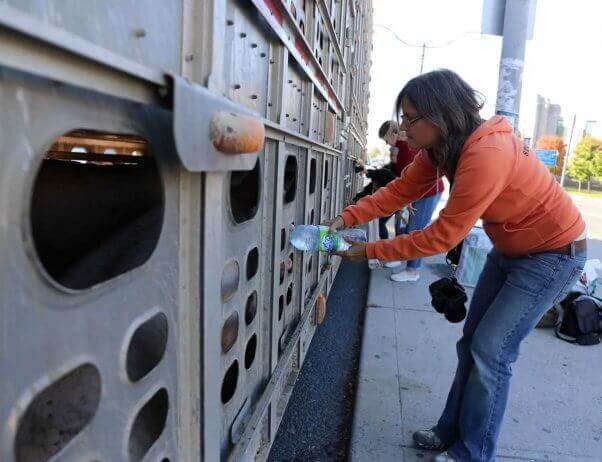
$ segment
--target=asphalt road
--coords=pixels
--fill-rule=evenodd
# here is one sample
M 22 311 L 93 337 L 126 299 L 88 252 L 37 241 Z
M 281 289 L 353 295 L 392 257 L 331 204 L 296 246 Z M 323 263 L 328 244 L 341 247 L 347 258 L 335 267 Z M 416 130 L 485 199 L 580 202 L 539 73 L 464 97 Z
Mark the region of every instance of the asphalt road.
M 358 371 L 359 357 L 370 271 L 365 263 L 343 262 L 327 302 L 327 316 L 321 327 L 316 331 L 269 456 L 269 461 L 341 461 L 347 459 Z

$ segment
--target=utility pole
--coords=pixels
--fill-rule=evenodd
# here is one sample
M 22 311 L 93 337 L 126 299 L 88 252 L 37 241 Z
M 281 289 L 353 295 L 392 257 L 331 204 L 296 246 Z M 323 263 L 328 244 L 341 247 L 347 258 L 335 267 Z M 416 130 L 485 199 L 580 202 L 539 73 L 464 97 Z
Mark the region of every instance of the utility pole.
M 575 114 L 573 118 L 573 120 L 570 134 L 569 141 L 566 153 L 564 157 L 560 183 L 560 186 L 563 187 L 568 161 L 569 159 L 571 146 L 572 142 L 573 134 L 576 122 L 576 119 L 577 115 Z
M 423 42 L 422 46 L 422 50 L 420 66 L 420 74 L 424 73 L 423 72 L 424 63 L 425 55 L 426 43 Z
M 520 109 L 520 102 L 526 43 L 528 36 L 531 5 L 535 8 L 533 0 L 505 0 L 505 5 L 503 27 L 503 40 L 499 71 L 499 78 L 496 105 L 496 114 L 505 116 L 513 127 L 515 132 L 518 130 L 518 125 Z

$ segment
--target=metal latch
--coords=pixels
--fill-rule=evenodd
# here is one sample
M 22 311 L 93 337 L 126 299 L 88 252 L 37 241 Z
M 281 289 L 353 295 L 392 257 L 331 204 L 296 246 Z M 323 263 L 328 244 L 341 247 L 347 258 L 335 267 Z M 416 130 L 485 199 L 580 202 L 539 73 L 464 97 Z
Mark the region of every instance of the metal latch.
M 179 76 L 170 75 L 173 86 L 174 137 L 179 158 L 186 169 L 193 172 L 212 171 L 253 170 L 258 154 L 263 148 L 265 136 L 265 127 L 259 115 L 199 85 L 190 82 Z

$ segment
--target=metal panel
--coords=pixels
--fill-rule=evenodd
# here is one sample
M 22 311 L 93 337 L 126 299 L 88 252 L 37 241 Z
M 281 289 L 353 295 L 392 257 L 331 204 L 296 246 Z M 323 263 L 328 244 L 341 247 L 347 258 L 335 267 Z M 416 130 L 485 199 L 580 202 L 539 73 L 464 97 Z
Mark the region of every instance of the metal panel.
M 206 236 L 203 267 L 212 270 L 203 272 L 205 306 L 213 308 L 206 311 L 204 320 L 205 362 L 204 381 L 206 385 L 204 398 L 205 418 L 205 456 L 210 460 L 218 454 L 224 459 L 238 441 L 261 393 L 266 379 L 270 373 L 270 325 L 272 314 L 269 309 L 272 298 L 270 285 L 272 273 L 273 199 L 274 157 L 276 153 L 276 142 L 268 141 L 258 160 L 257 170 L 246 172 L 218 173 L 209 175 L 207 181 L 207 194 L 212 206 L 203 210 Z M 229 322 L 232 318 L 237 320 L 235 329 Z M 230 345 L 223 343 L 228 338 L 233 339 Z M 232 367 L 238 370 L 234 375 Z
M 315 91 L 313 94 L 314 96 L 311 107 L 311 116 L 310 137 L 319 143 L 324 143 L 325 118 L 326 107 L 326 103 Z
M 307 105 L 310 99 L 310 83 L 307 79 L 303 78 L 302 72 L 297 67 L 293 60 L 289 60 L 288 64 L 287 73 L 284 84 L 284 95 L 283 102 L 284 122 L 287 129 L 300 133 L 306 134 L 309 128 L 309 123 L 306 117 L 307 109 Z
M 148 460 L 265 460 L 315 331 L 313 319 L 318 293 L 328 295 L 341 260 L 292 251 L 288 242 L 291 223 L 319 223 L 340 212 L 360 185 L 352 164 L 365 147 L 371 2 L 294 0 L 131 1 L 87 2 L 85 10 L 73 0 L 8 0 L 0 9 L 0 91 L 4 110 L 0 125 L 5 136 L 0 202 L 0 258 L 1 326 L 6 332 L 35 332 L 35 341 L 24 344 L 13 334 L 6 336 L 11 357 L 0 364 L 0 372 L 11 377 L 0 401 L 0 460 L 14 460 L 14 436 L 29 405 L 45 396 L 46 385 L 85 377 L 91 391 L 98 370 L 103 392 L 94 418 L 56 459 L 64 460 L 137 460 L 145 444 L 130 446 L 152 436 L 152 431 L 141 431 L 136 418 L 150 408 L 167 408 L 165 429 L 148 449 Z M 40 267 L 27 229 L 29 192 L 41 154 L 57 136 L 76 128 L 143 135 L 149 141 L 160 167 L 164 205 L 162 228 L 156 249 L 143 265 L 84 291 L 68 290 L 52 281 Z M 146 377 L 132 384 L 122 360 L 137 331 L 158 313 L 164 313 L 168 331 L 164 356 Z M 245 135 L 264 124 L 267 137 L 264 149 L 244 149 L 215 136 L 232 133 L 214 117 L 232 112 L 243 117 Z M 294 157 L 297 170 L 291 171 L 289 159 Z M 89 208 L 89 214 L 101 213 L 98 206 Z M 134 176 L 129 187 L 141 187 Z M 62 190 L 77 186 L 71 179 Z M 238 372 L 229 368 L 237 361 Z
M 323 155 L 313 150 L 308 155 L 306 188 L 305 211 L 305 223 L 317 225 L 321 223 L 320 201 L 322 192 L 321 183 L 323 163 Z M 319 261 L 320 257 L 318 252 L 303 253 L 303 263 L 304 281 L 303 288 L 304 300 L 309 299 L 318 282 L 319 276 Z
M 4 269 L 0 272 L 0 324 L 3 330 L 4 349 L 9 352 L 0 362 L 0 376 L 7 378 L 0 402 L 0 420 L 3 424 L 0 448 L 0 460 L 14 460 L 13 450 L 17 429 L 26 423 L 25 411 L 43 391 L 82 364 L 89 364 L 99 372 L 102 397 L 93 418 L 77 437 L 60 454 L 60 460 L 126 460 L 132 435 L 131 430 L 139 410 L 158 389 L 166 389 L 168 406 L 165 428 L 148 455 L 153 458 L 166 457 L 177 458 L 175 441 L 178 403 L 177 334 L 179 323 L 177 299 L 178 283 L 178 169 L 168 114 L 43 81 L 2 69 L 2 107 L 12 116 L 0 118 L 3 133 L 0 212 L 0 260 Z M 53 281 L 44 270 L 35 250 L 30 222 L 32 189 L 43 154 L 56 137 L 76 128 L 94 129 L 105 132 L 137 134 L 147 139 L 160 166 L 164 200 L 160 238 L 149 260 L 138 268 L 87 290 L 69 290 Z M 159 312 L 167 319 L 167 335 L 165 353 L 154 369 L 136 384 L 129 380 L 125 370 L 126 355 L 138 326 Z M 81 393 L 81 401 L 70 403 L 68 409 L 45 403 L 58 419 L 71 409 L 71 415 L 88 412 L 88 392 L 95 388 L 87 379 L 57 395 L 56 402 L 64 404 L 70 393 Z M 44 438 L 52 434 L 37 433 L 33 436 L 43 454 Z M 89 213 L 97 220 L 103 218 L 91 206 Z M 152 343 L 160 340 L 151 336 L 147 340 Z M 35 341 L 23 341 L 23 334 Z
M 177 0 L 166 0 L 158 2 L 154 0 L 86 0 L 84 10 L 80 1 L 74 0 L 7 0 L 8 4 L 47 24 L 72 33 L 95 44 L 142 64 L 173 72 L 179 72 L 180 67 L 181 19 L 181 2 Z
M 228 0 L 227 7 L 226 33 L 224 45 L 224 78 L 227 97 L 253 110 L 266 117 L 268 106 L 271 102 L 269 89 L 270 67 L 274 65 L 274 60 L 270 59 L 272 40 L 264 31 L 254 17 L 255 11 L 251 4 L 235 0 Z

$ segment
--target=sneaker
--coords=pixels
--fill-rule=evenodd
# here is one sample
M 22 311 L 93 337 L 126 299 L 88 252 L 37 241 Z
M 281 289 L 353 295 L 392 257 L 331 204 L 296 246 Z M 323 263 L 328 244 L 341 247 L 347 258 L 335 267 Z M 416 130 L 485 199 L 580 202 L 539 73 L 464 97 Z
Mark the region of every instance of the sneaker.
M 419 271 L 413 270 L 409 270 L 405 269 L 404 271 L 390 275 L 390 279 L 397 282 L 416 282 L 420 277 Z
M 413 434 L 413 439 L 417 447 L 422 449 L 433 450 L 441 450 L 445 449 L 445 445 L 435 433 L 432 429 L 427 430 L 422 430 L 418 431 Z M 445 459 L 442 460 L 445 462 Z
M 401 266 L 401 262 L 399 261 L 392 261 L 384 263 L 384 267 L 389 268 L 396 268 Z
M 458 460 L 452 456 L 446 451 L 437 455 L 433 460 L 433 462 L 458 462 Z

